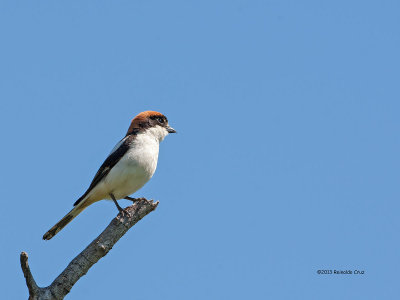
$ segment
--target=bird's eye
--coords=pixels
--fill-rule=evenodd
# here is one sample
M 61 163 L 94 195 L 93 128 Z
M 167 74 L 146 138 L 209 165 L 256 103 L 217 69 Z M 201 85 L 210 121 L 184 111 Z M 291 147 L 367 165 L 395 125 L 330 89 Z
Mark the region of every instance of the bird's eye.
M 160 117 L 161 118 L 157 118 L 158 122 L 163 123 L 164 123 L 164 119 Z

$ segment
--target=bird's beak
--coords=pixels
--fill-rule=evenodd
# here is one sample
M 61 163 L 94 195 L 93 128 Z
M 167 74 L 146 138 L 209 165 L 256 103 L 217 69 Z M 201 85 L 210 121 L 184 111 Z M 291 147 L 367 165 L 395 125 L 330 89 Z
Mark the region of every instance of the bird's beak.
M 169 126 L 165 129 L 167 129 L 168 133 L 176 133 L 176 130 Z

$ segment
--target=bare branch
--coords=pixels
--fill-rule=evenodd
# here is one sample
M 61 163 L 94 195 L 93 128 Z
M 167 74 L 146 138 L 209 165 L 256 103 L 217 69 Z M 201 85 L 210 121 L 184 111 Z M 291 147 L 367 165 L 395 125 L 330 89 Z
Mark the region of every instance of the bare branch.
M 69 293 L 73 286 L 82 276 L 86 274 L 88 270 L 111 250 L 114 245 L 125 233 L 141 219 L 152 211 L 156 209 L 158 202 L 149 201 L 143 198 L 141 198 L 132 205 L 125 209 L 130 214 L 118 214 L 98 237 L 93 241 L 77 256 L 72 260 L 66 268 L 53 282 L 50 286 L 42 288 L 38 287 L 31 273 L 28 263 L 28 253 L 22 252 L 20 257 L 21 265 L 29 292 L 29 300 L 56 300 L 63 299 Z
M 34 299 L 36 298 L 32 295 L 36 295 L 40 293 L 39 291 L 40 289 L 37 285 L 31 273 L 30 268 L 28 262 L 28 255 L 26 252 L 22 252 L 20 256 L 20 260 L 21 266 L 24 276 L 26 280 L 26 283 L 28 287 L 30 298 L 29 296 L 29 300 Z

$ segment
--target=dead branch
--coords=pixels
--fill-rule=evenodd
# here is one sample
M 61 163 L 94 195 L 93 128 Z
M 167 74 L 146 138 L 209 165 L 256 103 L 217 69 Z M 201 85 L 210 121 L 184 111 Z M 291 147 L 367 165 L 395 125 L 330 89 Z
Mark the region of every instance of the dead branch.
M 130 214 L 118 214 L 98 237 L 93 241 L 78 255 L 73 259 L 62 273 L 47 287 L 38 287 L 31 273 L 28 262 L 28 256 L 26 252 L 22 252 L 20 256 L 21 266 L 29 292 L 29 300 L 56 300 L 63 299 L 69 293 L 73 286 L 82 276 L 86 274 L 88 270 L 111 250 L 114 245 L 125 233 L 141 219 L 152 211 L 156 209 L 158 202 L 149 201 L 143 198 L 125 209 Z

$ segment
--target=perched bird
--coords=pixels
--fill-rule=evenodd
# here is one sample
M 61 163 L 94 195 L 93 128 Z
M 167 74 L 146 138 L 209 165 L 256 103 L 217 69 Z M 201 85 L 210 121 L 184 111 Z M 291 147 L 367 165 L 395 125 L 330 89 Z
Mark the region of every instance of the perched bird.
M 170 133 L 176 132 L 173 128 L 169 126 L 167 118 L 163 114 L 153 111 L 146 111 L 138 114 L 133 120 L 125 136 L 113 149 L 110 154 L 98 170 L 88 189 L 74 204 L 74 208 L 47 232 L 43 236 L 43 240 L 49 240 L 55 235 L 88 206 L 98 201 L 105 199 L 113 200 L 119 211 L 125 214 L 125 210 L 120 207 L 116 200 L 123 199 L 134 201 L 136 200 L 128 196 L 141 188 L 153 175 L 156 169 L 159 150 L 159 143 Z

